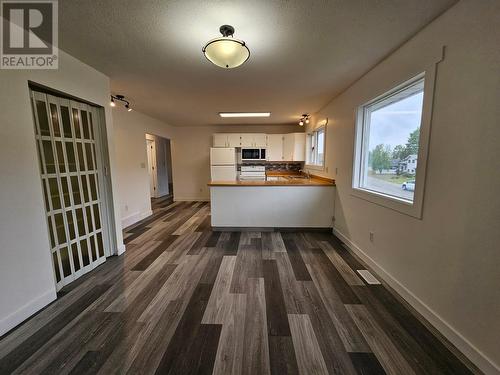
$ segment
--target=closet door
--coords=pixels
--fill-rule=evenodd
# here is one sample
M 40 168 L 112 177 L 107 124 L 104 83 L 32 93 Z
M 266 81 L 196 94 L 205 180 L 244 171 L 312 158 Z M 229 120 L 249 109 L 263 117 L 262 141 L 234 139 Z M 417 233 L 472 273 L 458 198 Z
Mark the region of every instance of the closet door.
M 102 217 L 103 204 L 100 193 L 99 182 L 103 172 L 98 169 L 99 162 L 96 150 L 97 120 L 92 114 L 93 109 L 88 105 L 38 92 L 32 90 L 31 94 L 35 123 L 35 130 L 48 227 L 56 284 L 58 290 L 105 261 L 108 243 L 104 240 L 105 236 Z

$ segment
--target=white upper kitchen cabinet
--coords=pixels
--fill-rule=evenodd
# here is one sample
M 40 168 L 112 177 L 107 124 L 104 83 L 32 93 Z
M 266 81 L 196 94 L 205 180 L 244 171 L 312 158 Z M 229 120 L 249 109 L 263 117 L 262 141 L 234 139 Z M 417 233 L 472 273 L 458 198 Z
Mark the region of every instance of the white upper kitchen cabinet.
M 249 133 L 245 134 L 241 134 L 241 147 L 254 147 L 254 145 L 253 134 Z
M 288 161 L 293 161 L 294 143 L 294 135 L 295 134 L 291 133 L 289 134 L 285 134 L 283 140 L 283 159 L 281 160 Z
M 293 161 L 305 161 L 306 138 L 306 133 L 293 133 L 294 135 L 294 150 Z
M 283 148 L 283 161 L 305 161 L 305 141 L 306 137 L 305 133 L 292 133 L 284 135 Z
M 226 134 L 217 133 L 213 134 L 213 147 L 228 147 L 227 136 L 227 134 Z
M 226 147 L 241 147 L 241 134 L 237 133 L 239 134 L 227 134 L 227 140 L 228 146 Z
M 253 133 L 213 133 L 213 147 L 226 147 L 263 148 L 267 148 L 267 160 L 272 161 L 305 161 L 305 133 L 275 134 Z
M 248 147 L 265 148 L 267 145 L 267 138 L 266 134 L 254 133 L 242 133 L 241 135 L 240 133 L 241 139 L 241 147 Z
M 255 147 L 263 148 L 267 147 L 267 135 L 265 134 L 254 134 L 254 141 Z
M 241 134 L 227 133 L 217 133 L 213 134 L 213 147 L 241 147 L 241 139 L 240 141 Z
M 267 161 L 280 161 L 284 160 L 283 158 L 283 154 L 284 134 L 267 134 Z

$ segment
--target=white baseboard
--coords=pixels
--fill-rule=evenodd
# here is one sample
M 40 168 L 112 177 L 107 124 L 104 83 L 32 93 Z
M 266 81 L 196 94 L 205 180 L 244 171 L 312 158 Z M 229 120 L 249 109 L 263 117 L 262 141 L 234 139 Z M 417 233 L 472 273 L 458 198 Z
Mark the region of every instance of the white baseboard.
M 55 288 L 52 288 L 19 309 L 5 317 L 0 320 L 0 336 L 4 334 L 24 321 L 41 309 L 53 301 L 57 298 L 57 296 Z
M 353 253 L 357 255 L 381 278 L 420 314 L 446 338 L 451 343 L 475 365 L 486 374 L 500 374 L 500 367 L 478 349 L 456 330 L 408 289 L 372 259 L 358 246 L 354 243 L 344 234 L 335 228 L 333 228 L 333 233 L 345 243 Z
M 210 198 L 206 197 L 180 197 L 174 196 L 174 201 L 199 201 L 206 202 L 210 201 Z
M 123 244 L 122 244 L 118 246 L 117 250 L 116 255 L 118 255 L 118 256 L 124 253 L 126 249 L 125 245 Z
M 153 214 L 152 210 L 151 209 L 143 212 L 137 212 L 130 215 L 122 218 L 121 222 L 122 224 L 122 228 L 126 228 L 131 225 Z

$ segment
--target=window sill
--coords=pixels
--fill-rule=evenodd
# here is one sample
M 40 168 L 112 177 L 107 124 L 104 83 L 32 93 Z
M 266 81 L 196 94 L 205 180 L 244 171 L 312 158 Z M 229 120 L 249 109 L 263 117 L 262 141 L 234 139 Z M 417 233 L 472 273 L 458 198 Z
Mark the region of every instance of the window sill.
M 305 163 L 304 168 L 311 169 L 319 171 L 323 171 L 325 170 L 325 166 L 323 164 L 322 166 L 318 165 L 312 165 L 306 164 Z
M 421 203 L 419 204 L 416 200 L 417 195 L 415 193 L 415 199 L 413 203 L 404 199 L 365 189 L 353 187 L 352 190 L 351 195 L 364 200 L 378 205 L 387 208 L 397 211 L 406 215 L 411 216 L 418 219 L 422 219 L 422 207 Z

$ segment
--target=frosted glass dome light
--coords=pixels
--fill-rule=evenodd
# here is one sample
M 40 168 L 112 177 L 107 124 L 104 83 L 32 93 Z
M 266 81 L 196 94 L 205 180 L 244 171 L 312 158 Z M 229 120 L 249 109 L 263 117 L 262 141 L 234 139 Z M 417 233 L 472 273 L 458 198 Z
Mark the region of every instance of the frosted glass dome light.
M 214 64 L 220 67 L 227 69 L 235 68 L 243 64 L 250 57 L 250 52 L 244 41 L 239 40 L 232 37 L 234 33 L 234 28 L 229 25 L 222 25 L 219 30 L 223 36 L 209 41 L 202 49 L 203 52 L 206 58 Z

